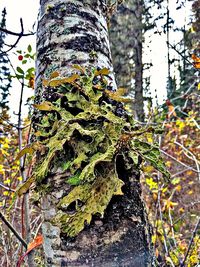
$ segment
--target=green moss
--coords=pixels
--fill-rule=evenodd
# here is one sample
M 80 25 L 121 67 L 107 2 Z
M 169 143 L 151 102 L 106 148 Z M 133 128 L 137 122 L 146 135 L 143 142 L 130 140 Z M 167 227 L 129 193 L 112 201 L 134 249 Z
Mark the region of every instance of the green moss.
M 90 224 L 93 214 L 98 214 L 102 217 L 105 210 L 113 195 L 122 195 L 121 189 L 123 182 L 118 177 L 116 170 L 116 158 L 118 154 L 122 154 L 127 151 L 126 155 L 133 160 L 133 166 L 127 165 L 128 169 L 138 164 L 138 155 L 149 162 L 166 176 L 169 176 L 166 171 L 157 146 L 149 144 L 145 140 L 145 134 L 147 130 L 142 128 L 134 132 L 135 123 L 130 116 L 121 117 L 115 114 L 116 107 L 108 103 L 108 95 L 106 95 L 103 86 L 105 84 L 103 74 L 99 75 L 100 71 L 81 69 L 81 73 L 78 77 L 65 79 L 61 76 L 60 80 L 69 82 L 62 84 L 57 77 L 45 82 L 55 84 L 57 92 L 59 92 L 60 98 L 53 104 L 55 108 L 49 109 L 47 102 L 38 106 L 45 114 L 40 124 L 37 136 L 38 142 L 42 143 L 46 150 L 37 164 L 34 173 L 36 184 L 41 184 L 47 175 L 53 171 L 53 166 L 58 155 L 63 153 L 63 151 L 70 148 L 73 153 L 66 153 L 66 158 L 62 158 L 63 162 L 61 167 L 63 171 L 68 170 L 72 175 L 65 181 L 72 186 L 71 192 L 61 200 L 58 206 L 58 215 L 53 219 L 53 223 L 61 226 L 62 231 L 70 236 L 74 236 L 84 229 L 85 223 Z M 67 209 L 71 203 L 81 201 L 82 207 L 76 205 L 76 209 L 73 215 L 67 213 Z M 99 74 L 98 82 L 94 87 L 93 82 Z M 108 73 L 105 69 L 101 73 Z M 104 169 L 100 172 L 100 166 Z M 116 99 L 117 91 L 114 95 Z

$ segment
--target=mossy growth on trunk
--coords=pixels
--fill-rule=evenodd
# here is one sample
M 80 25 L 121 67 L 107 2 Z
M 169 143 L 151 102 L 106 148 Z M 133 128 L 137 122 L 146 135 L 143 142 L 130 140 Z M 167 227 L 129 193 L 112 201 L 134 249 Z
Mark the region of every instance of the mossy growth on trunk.
M 120 91 L 113 92 L 108 90 L 107 77 L 110 72 L 106 69 L 88 69 L 78 66 L 74 66 L 77 73 L 69 77 L 60 77 L 58 72 L 52 73 L 48 80 L 43 80 L 43 86 L 45 86 L 45 101 L 39 104 L 34 104 L 40 115 L 37 124 L 35 121 L 35 136 L 36 140 L 32 147 L 36 150 L 37 162 L 32 175 L 39 191 L 44 194 L 43 190 L 46 178 L 50 179 L 51 175 L 58 173 L 66 173 L 66 187 L 69 187 L 68 193 L 61 198 L 57 206 L 58 210 L 56 215 L 52 220 L 52 224 L 60 226 L 62 232 L 66 234 L 70 237 L 76 236 L 79 232 L 83 230 L 86 224 L 90 224 L 93 215 L 97 215 L 103 217 L 105 211 L 111 199 L 115 195 L 122 195 L 124 182 L 119 178 L 116 163 L 118 157 L 122 158 L 127 171 L 134 166 L 138 168 L 140 159 L 148 161 L 165 176 L 169 175 L 166 170 L 157 145 L 149 144 L 146 140 L 146 135 L 157 130 L 150 127 L 138 127 L 129 114 L 125 110 L 121 101 L 126 102 L 126 99 L 121 96 Z

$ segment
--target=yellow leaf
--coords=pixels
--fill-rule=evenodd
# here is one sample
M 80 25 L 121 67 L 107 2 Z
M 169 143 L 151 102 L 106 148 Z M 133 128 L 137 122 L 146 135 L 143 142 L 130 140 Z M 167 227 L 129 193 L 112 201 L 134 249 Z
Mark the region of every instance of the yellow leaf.
M 4 166 L 2 165 L 0 165 L 0 174 L 4 174 L 5 173 Z
M 198 83 L 198 87 L 197 87 L 199 91 L 200 89 L 200 83 Z
M 23 156 L 28 153 L 31 154 L 33 154 L 34 151 L 32 147 L 26 147 L 22 149 L 18 154 L 15 160 L 18 160 Z
M 16 193 L 19 197 L 26 193 L 27 193 L 27 192 L 29 189 L 31 185 L 34 181 L 34 177 L 33 176 L 31 177 L 19 187 L 16 191 Z
M 50 76 L 50 80 L 51 79 L 55 78 L 59 76 L 59 72 L 57 71 L 53 72 Z
M 191 170 L 189 170 L 185 173 L 188 175 L 193 175 L 193 171 Z
M 3 194 L 4 196 L 8 196 L 9 195 L 9 191 L 4 191 Z
M 152 243 L 155 244 L 156 242 L 157 236 L 156 235 L 152 235 Z
M 154 169 L 154 167 L 150 165 L 145 166 L 143 168 L 143 172 L 147 173 L 151 173 Z
M 43 79 L 42 82 L 43 86 L 48 86 L 49 84 L 49 80 Z
M 172 162 L 170 161 L 166 161 L 165 163 L 166 167 L 170 168 L 172 164 Z
M 49 82 L 49 86 L 56 87 L 66 83 L 70 83 L 71 84 L 80 77 L 78 74 L 73 74 L 73 75 L 67 78 L 62 78 L 54 80 L 52 80 Z
M 184 208 L 183 207 L 179 209 L 179 212 L 183 213 L 184 212 L 185 212 Z
M 10 184 L 11 182 L 11 180 L 10 179 L 6 179 L 4 182 L 4 184 Z
M 106 90 L 105 91 L 105 92 L 110 98 L 119 102 L 128 103 L 132 102 L 134 101 L 130 98 L 126 98 L 121 96 L 120 92 L 116 91 L 117 92 Z
M 111 71 L 106 68 L 104 68 L 100 70 L 96 70 L 94 74 L 94 76 L 103 75 L 108 75 L 110 72 Z
M 43 103 L 39 104 L 33 104 L 34 107 L 39 110 L 44 111 L 50 111 L 55 110 L 55 107 L 51 102 L 45 101 Z
M 165 204 L 162 210 L 163 211 L 170 210 L 168 209 L 173 209 L 173 207 L 178 205 L 178 203 L 174 202 L 173 202 L 169 199 L 168 198 L 165 202 Z
M 195 33 L 195 31 L 193 27 L 190 28 L 191 33 Z
M 82 74 L 85 74 L 85 70 L 86 71 L 84 67 L 83 67 L 79 65 L 75 64 L 71 66 L 73 67 L 72 68 L 79 70 Z
M 181 185 L 178 185 L 175 187 L 176 191 L 181 191 L 182 188 Z
M 34 77 L 30 77 L 28 84 L 28 87 L 34 89 Z

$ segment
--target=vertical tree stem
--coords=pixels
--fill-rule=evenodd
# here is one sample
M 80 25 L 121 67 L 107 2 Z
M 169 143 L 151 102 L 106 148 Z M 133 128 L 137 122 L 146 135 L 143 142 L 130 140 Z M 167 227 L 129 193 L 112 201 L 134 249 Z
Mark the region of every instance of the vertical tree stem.
M 25 226 L 26 232 L 25 230 L 26 236 L 26 240 L 27 244 L 30 243 L 31 239 L 30 219 L 29 213 L 30 215 L 29 202 L 29 193 L 27 193 L 24 195 L 24 199 L 23 204 L 24 202 L 24 207 L 22 205 L 22 209 L 24 208 L 24 216 Z M 19 150 L 23 149 L 22 148 L 23 141 L 22 130 L 22 121 L 21 116 L 22 106 L 24 87 L 24 80 L 22 80 L 21 87 L 21 91 L 19 107 L 18 118 L 18 127 L 19 145 Z M 22 181 L 25 182 L 27 179 L 24 167 L 24 157 L 21 157 L 20 160 L 20 172 L 22 177 Z M 34 265 L 33 252 L 32 252 L 28 254 L 28 266 L 30 267 L 34 267 Z

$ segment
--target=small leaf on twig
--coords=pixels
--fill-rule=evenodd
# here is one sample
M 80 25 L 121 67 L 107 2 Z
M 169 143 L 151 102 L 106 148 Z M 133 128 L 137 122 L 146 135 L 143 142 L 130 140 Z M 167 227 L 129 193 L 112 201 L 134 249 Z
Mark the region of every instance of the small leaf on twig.
M 43 103 L 39 104 L 33 104 L 34 107 L 39 110 L 44 111 L 50 111 L 55 110 L 55 107 L 51 102 L 45 101 Z
M 15 160 L 18 160 L 26 154 L 28 153 L 29 154 L 33 154 L 34 150 L 32 147 L 28 146 L 24 148 L 18 153 L 18 154 Z
M 97 70 L 95 71 L 94 76 L 103 75 L 108 75 L 110 72 L 110 70 L 106 68 L 102 68 L 104 69 Z
M 24 258 L 34 249 L 39 246 L 43 244 L 43 237 L 40 233 L 33 241 L 28 244 L 28 248 L 24 255 L 21 256 L 17 263 L 17 267 L 20 267 L 22 262 L 23 262 Z

